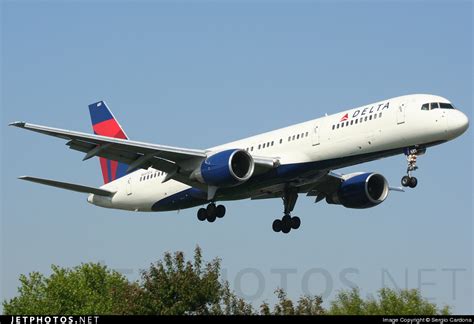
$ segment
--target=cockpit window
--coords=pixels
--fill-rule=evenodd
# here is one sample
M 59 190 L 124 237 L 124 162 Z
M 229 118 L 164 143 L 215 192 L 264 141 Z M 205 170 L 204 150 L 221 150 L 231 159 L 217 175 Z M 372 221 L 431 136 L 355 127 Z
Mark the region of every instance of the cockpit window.
M 439 104 L 441 109 L 454 109 L 454 108 L 451 104 L 447 103 L 441 103 Z
M 448 103 L 426 103 L 422 105 L 421 110 L 425 110 L 436 109 L 440 108 L 443 109 L 455 109 L 455 108 L 452 104 Z

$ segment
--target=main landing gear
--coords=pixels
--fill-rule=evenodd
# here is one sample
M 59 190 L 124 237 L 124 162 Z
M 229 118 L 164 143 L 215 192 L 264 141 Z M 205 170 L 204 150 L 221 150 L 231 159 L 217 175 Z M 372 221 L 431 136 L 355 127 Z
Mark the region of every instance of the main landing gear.
M 281 220 L 277 219 L 273 222 L 272 227 L 275 232 L 279 232 L 288 233 L 293 229 L 297 229 L 301 226 L 301 221 L 299 217 L 295 216 L 291 217 L 291 212 L 292 212 L 296 203 L 298 196 L 297 189 L 291 188 L 286 190 L 285 191 L 283 197 L 282 197 L 284 205 L 284 215 Z
M 215 218 L 220 218 L 224 217 L 226 210 L 225 206 L 221 205 L 216 205 L 214 202 L 209 204 L 206 208 L 200 208 L 197 213 L 197 218 L 201 221 L 207 220 L 207 221 L 212 223 L 217 219 Z
M 416 166 L 417 158 L 418 156 L 423 154 L 427 151 L 426 150 L 425 148 L 421 148 L 415 147 L 417 148 L 410 148 L 405 150 L 405 154 L 407 158 L 407 175 L 402 177 L 401 182 L 402 186 L 405 187 L 415 188 L 417 186 L 418 182 L 417 178 L 412 176 L 412 172 L 413 172 L 419 168 Z

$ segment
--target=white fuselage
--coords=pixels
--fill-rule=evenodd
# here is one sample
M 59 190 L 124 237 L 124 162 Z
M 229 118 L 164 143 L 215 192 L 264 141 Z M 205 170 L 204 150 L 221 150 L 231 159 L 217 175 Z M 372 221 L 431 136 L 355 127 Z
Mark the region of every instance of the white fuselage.
M 437 96 L 420 94 L 403 96 L 382 101 L 268 132 L 207 149 L 208 152 L 218 152 L 229 149 L 245 149 L 254 157 L 277 157 L 280 162 L 280 166 L 305 164 L 309 162 L 330 161 L 324 165 L 324 170 L 332 170 L 344 166 L 357 164 L 382 157 L 376 152 L 389 152 L 386 156 L 402 153 L 403 148 L 418 145 L 435 145 L 452 139 L 463 133 L 467 127 L 467 117 L 457 109 L 443 109 L 421 110 L 423 104 L 433 102 L 450 103 L 447 99 Z M 162 183 L 165 177 L 163 172 L 151 168 L 147 170 L 140 169 L 101 187 L 116 192 L 112 198 L 89 195 L 88 202 L 104 207 L 138 211 L 149 211 L 156 202 L 173 196 L 190 188 L 185 184 L 172 180 Z M 251 190 L 240 190 L 239 198 L 247 198 L 251 196 Z M 230 196 L 217 195 L 216 200 L 236 199 Z M 174 209 L 184 208 L 177 201 Z M 269 185 L 262 181 L 262 188 Z M 232 190 L 239 191 L 238 185 Z M 281 183 L 289 180 L 281 178 Z

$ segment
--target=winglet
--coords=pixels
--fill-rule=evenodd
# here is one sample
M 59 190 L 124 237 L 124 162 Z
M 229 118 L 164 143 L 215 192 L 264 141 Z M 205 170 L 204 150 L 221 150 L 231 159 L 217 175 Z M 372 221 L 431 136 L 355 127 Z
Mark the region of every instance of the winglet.
M 389 190 L 392 191 L 405 192 L 405 190 L 403 188 L 399 187 L 389 187 Z
M 8 126 L 12 126 L 24 128 L 26 124 L 26 122 L 22 121 L 16 121 L 8 124 L 10 125 Z

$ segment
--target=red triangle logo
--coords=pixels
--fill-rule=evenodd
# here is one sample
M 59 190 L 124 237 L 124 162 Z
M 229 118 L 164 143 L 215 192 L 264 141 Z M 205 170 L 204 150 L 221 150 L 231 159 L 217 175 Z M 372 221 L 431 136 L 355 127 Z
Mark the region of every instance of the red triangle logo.
M 346 113 L 340 120 L 340 122 L 346 121 L 348 118 L 348 113 Z

